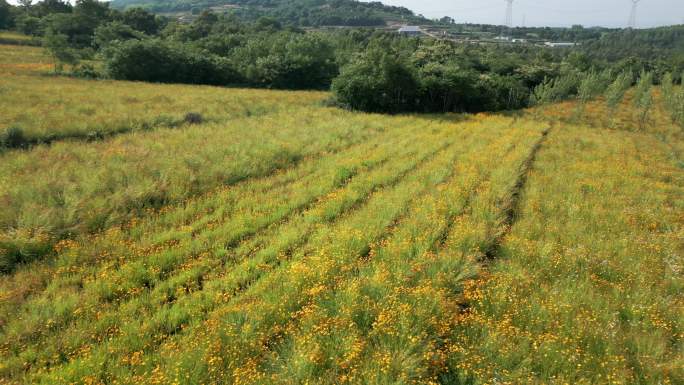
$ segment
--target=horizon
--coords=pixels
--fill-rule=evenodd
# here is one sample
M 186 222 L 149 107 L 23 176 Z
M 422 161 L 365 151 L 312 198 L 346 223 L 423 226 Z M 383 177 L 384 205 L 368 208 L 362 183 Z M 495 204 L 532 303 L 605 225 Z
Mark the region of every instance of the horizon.
M 600 6 L 593 6 L 593 0 L 577 0 L 575 7 L 569 7 L 560 0 L 549 0 L 540 6 L 537 0 L 514 0 L 513 11 L 513 27 L 540 27 L 569 28 L 575 25 L 586 27 L 625 28 L 628 24 L 631 7 L 629 0 L 604 0 Z M 478 2 L 476 6 L 470 6 L 473 0 L 453 0 L 453 6 L 445 5 L 441 0 L 381 0 L 382 4 L 408 8 L 415 14 L 433 20 L 448 16 L 454 19 L 457 24 L 477 24 L 504 25 L 506 4 L 504 0 L 489 0 Z M 641 0 L 638 5 L 636 28 L 649 28 L 678 25 L 684 25 L 684 3 L 673 0 Z M 17 6 L 18 0 L 6 0 L 11 4 Z M 358 0 L 362 2 L 378 2 L 378 0 Z M 72 4 L 76 1 L 66 0 Z M 542 24 L 537 20 L 545 20 Z
M 513 27 L 570 27 L 574 25 L 589 27 L 627 28 L 631 9 L 631 0 L 604 0 L 598 6 L 594 0 L 576 0 L 571 7 L 560 0 L 547 0 L 542 3 L 538 0 L 515 0 L 513 6 Z M 439 0 L 383 0 L 382 4 L 406 7 L 418 15 L 422 15 L 429 19 L 438 19 L 445 16 L 452 17 L 459 24 L 466 23 L 500 25 L 504 24 L 506 5 L 505 0 L 486 0 L 475 3 L 471 0 L 453 0 L 450 6 Z M 649 28 L 684 24 L 684 2 L 676 0 L 641 0 L 638 5 L 636 28 Z M 371 0 L 361 0 L 367 2 Z

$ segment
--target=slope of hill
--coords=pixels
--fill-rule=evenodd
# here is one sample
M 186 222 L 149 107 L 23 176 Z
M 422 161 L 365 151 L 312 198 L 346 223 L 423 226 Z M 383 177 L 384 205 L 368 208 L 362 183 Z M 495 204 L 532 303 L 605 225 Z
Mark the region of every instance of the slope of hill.
M 384 25 L 389 22 L 428 22 L 423 18 L 415 15 L 409 9 L 402 7 L 388 6 L 378 2 L 361 2 L 354 0 L 113 0 L 112 5 L 116 8 L 142 7 L 157 13 L 190 12 L 198 12 L 205 9 L 209 9 L 230 12 L 247 19 L 254 19 L 264 16 L 274 17 L 283 23 L 304 26 L 377 26 Z

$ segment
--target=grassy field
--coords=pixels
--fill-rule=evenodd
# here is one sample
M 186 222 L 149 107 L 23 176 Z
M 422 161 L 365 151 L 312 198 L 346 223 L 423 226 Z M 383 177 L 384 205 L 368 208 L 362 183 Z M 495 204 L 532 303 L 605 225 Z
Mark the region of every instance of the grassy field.
M 0 30 L 0 44 L 18 45 L 29 46 L 41 46 L 41 39 L 35 38 L 19 33 L 11 31 L 6 31 Z
M 572 102 L 507 115 L 391 116 L 360 114 L 324 107 L 325 93 L 248 90 L 84 80 L 48 76 L 49 65 L 38 48 L 0 47 L 1 84 L 0 129 L 19 126 L 36 144 L 26 149 L 6 148 L 0 156 L 0 370 L 0 384 L 679 384 L 684 383 L 684 270 L 684 173 L 682 132 L 657 108 L 646 126 L 633 124 L 635 113 L 628 99 L 610 120 L 603 101 L 591 102 L 579 117 Z M 204 119 L 196 125 L 182 122 L 188 112 L 200 113 Z

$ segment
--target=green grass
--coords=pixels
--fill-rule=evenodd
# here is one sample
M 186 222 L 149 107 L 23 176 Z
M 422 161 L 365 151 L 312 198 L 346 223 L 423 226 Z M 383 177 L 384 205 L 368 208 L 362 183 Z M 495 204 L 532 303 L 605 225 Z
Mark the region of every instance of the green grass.
M 51 69 L 38 49 L 18 46 L 0 57 L 5 81 L 0 88 L 12 100 L 0 106 L 3 126 L 19 126 L 34 139 L 27 149 L 6 149 L 0 156 L 0 245 L 4 274 L 0 280 L 0 384 L 226 383 L 247 384 L 676 384 L 684 382 L 682 249 L 684 197 L 681 130 L 657 107 L 645 126 L 635 124 L 636 113 L 626 100 L 612 121 L 606 121 L 603 101 L 588 103 L 578 118 L 571 102 L 506 116 L 485 114 L 456 116 L 385 116 L 353 113 L 321 106 L 327 94 L 81 80 L 46 75 Z M 206 119 L 201 125 L 177 124 L 187 112 L 198 112 Z M 86 136 L 92 129 L 102 133 L 93 141 Z
M 682 283 L 681 268 L 684 198 L 684 177 L 668 157 L 668 146 L 649 135 L 605 131 L 569 126 L 554 131 L 540 154 L 531 174 L 519 220 L 504 241 L 500 257 L 487 274 L 470 284 L 467 296 L 472 297 L 472 305 L 455 335 L 459 353 L 451 357 L 455 366 L 463 369 L 464 377 L 495 379 L 510 383 L 584 383 L 675 384 L 684 382 Z
M 200 114 L 203 123 L 225 123 L 242 118 L 257 117 L 279 112 L 295 114 L 295 108 L 316 106 L 325 98 L 325 94 L 318 92 L 299 92 L 229 89 L 215 87 L 197 86 L 159 85 L 142 83 L 76 79 L 49 75 L 50 61 L 39 48 L 0 46 L 0 73 L 6 75 L 0 87 L 3 103 L 0 107 L 0 135 L 9 128 L 19 128 L 23 133 L 22 145 L 32 145 L 72 139 L 78 141 L 93 141 L 124 133 L 177 128 L 187 124 L 185 118 L 188 113 Z
M 0 44 L 5 45 L 31 46 L 40 46 L 41 42 L 39 38 L 37 38 L 12 31 L 4 31 L 0 30 Z

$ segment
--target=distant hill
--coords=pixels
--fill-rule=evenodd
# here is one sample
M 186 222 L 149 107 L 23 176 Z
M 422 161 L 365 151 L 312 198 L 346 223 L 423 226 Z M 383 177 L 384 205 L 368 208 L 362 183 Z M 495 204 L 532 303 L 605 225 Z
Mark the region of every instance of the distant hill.
M 191 12 L 195 14 L 207 9 L 211 9 L 216 11 L 233 13 L 245 19 L 254 19 L 264 16 L 274 17 L 283 23 L 306 27 L 311 26 L 379 26 L 391 23 L 426 23 L 428 20 L 403 7 L 388 6 L 378 2 L 361 2 L 353 0 L 112 0 L 112 6 L 121 9 L 139 6 L 156 13 L 180 13 Z

